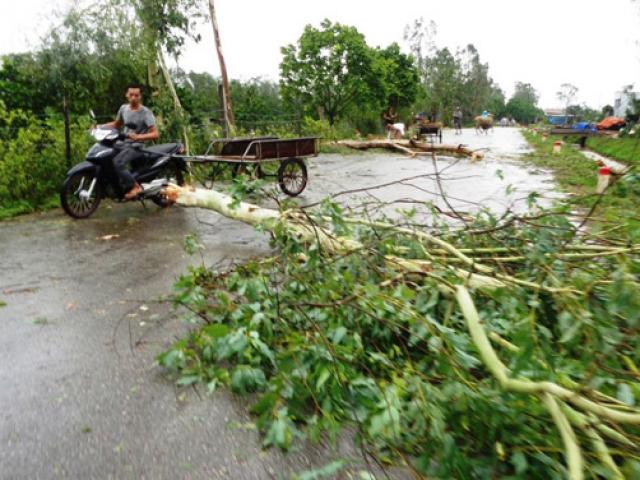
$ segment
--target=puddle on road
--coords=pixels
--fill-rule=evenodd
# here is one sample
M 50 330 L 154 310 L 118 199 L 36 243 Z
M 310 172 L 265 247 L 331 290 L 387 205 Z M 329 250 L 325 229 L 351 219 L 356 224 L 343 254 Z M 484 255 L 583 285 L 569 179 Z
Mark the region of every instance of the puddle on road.
M 509 209 L 519 212 L 527 211 L 527 196 L 534 191 L 539 197 L 539 204 L 547 205 L 562 195 L 554 191 L 555 184 L 551 173 L 540 169 L 533 169 L 519 158 L 531 150 L 517 128 L 497 128 L 489 135 L 477 135 L 474 130 L 464 130 L 462 135 L 456 135 L 451 131 L 445 131 L 443 142 L 450 144 L 464 144 L 473 149 L 485 149 L 485 159 L 474 163 L 467 158 L 457 158 L 438 156 L 435 169 L 431 157 L 409 158 L 398 153 L 375 150 L 353 156 L 333 154 L 323 155 L 311 160 L 312 165 L 308 189 L 300 198 L 302 204 L 313 203 L 329 195 L 335 195 L 344 191 L 363 190 L 337 197 L 342 204 L 352 207 L 359 203 L 376 201 L 389 202 L 410 199 L 422 202 L 432 202 L 444 210 L 449 209 L 439 192 L 441 187 L 453 207 L 457 210 L 472 213 L 486 207 L 499 214 Z M 388 207 L 383 210 L 385 214 L 393 214 L 397 207 L 407 207 L 407 203 Z M 409 180 L 380 188 L 378 186 L 409 178 Z M 440 177 L 440 186 L 435 176 L 437 171 Z

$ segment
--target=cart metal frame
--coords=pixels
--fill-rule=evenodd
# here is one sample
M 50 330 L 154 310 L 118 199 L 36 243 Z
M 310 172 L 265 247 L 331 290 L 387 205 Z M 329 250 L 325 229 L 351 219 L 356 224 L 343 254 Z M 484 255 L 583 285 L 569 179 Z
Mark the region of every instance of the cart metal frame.
M 263 173 L 260 168 L 260 164 L 276 162 L 280 163 L 277 176 L 281 190 L 289 196 L 297 196 L 305 189 L 308 179 L 307 171 L 304 159 L 311 157 L 317 157 L 319 153 L 319 137 L 280 138 L 273 136 L 265 137 L 227 138 L 213 139 L 203 155 L 182 155 L 181 157 L 185 162 L 193 164 L 224 164 L 232 166 L 234 176 L 246 170 L 246 166 L 257 166 L 256 173 L 259 178 L 270 176 Z M 215 147 L 221 144 L 222 146 L 219 154 L 211 154 Z

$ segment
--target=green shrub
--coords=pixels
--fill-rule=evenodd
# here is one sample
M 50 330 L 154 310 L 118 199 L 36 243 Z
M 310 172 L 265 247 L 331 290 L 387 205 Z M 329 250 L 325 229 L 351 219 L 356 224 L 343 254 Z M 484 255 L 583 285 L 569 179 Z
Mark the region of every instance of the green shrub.
M 61 118 L 49 117 L 42 119 L 21 111 L 7 111 L 0 102 L 0 209 L 6 217 L 8 212 L 15 214 L 31 211 L 51 205 L 51 199 L 56 194 L 69 166 L 65 160 L 64 126 Z M 80 118 L 72 126 L 72 163 L 76 163 L 82 159 L 89 143 L 89 137 L 85 133 L 89 124 L 88 119 Z

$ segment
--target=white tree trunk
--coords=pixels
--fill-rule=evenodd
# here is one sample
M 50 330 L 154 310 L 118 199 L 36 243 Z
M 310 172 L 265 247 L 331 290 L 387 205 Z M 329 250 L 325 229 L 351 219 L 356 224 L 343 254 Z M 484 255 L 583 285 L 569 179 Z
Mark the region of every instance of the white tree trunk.
M 467 286 L 489 290 L 514 284 L 535 289 L 547 288 L 504 275 L 485 265 L 479 264 L 452 245 L 427 233 L 383 223 L 353 220 L 353 222 L 377 228 L 394 229 L 400 233 L 414 236 L 425 242 L 425 251 L 430 254 L 427 244 L 437 247 L 430 250 L 445 251 L 469 267 L 468 271 L 442 263 L 433 263 L 427 260 L 407 259 L 392 255 L 384 255 L 389 271 L 388 283 L 406 275 L 432 276 L 438 279 L 438 270 L 451 269 L 462 281 L 457 286 L 444 281 L 437 286 L 443 293 L 455 297 L 463 315 L 473 343 L 485 368 L 495 379 L 502 390 L 538 397 L 546 407 L 556 426 L 564 444 L 568 475 L 571 480 L 582 480 L 584 476 L 584 458 L 581 446 L 574 432 L 573 427 L 585 430 L 601 463 L 608 468 L 611 478 L 621 479 L 622 475 L 614 461 L 601 433 L 607 437 L 625 445 L 633 445 L 622 429 L 623 425 L 640 425 L 640 409 L 610 403 L 606 396 L 596 390 L 588 397 L 576 385 L 559 384 L 549 381 L 536 381 L 521 377 L 509 370 L 493 348 L 490 339 L 512 351 L 517 351 L 518 347 L 501 338 L 494 331 L 488 334 L 475 306 Z M 335 236 L 329 229 L 313 224 L 313 220 L 301 213 L 290 211 L 282 212 L 243 202 L 235 202 L 231 196 L 216 191 L 169 185 L 164 192 L 168 199 L 186 207 L 197 207 L 210 209 L 228 217 L 253 225 L 260 225 L 269 230 L 278 226 L 286 228 L 289 234 L 298 236 L 303 241 L 316 241 L 329 253 L 342 254 L 364 249 L 363 245 L 355 239 Z M 568 290 L 559 288 L 556 292 Z
M 208 2 L 210 15 L 214 36 L 221 74 L 223 96 L 223 112 L 225 121 L 229 131 L 233 132 L 235 129 L 235 122 L 229 88 L 229 84 L 225 60 L 223 55 L 218 25 L 215 10 L 214 0 L 209 0 Z
M 157 55 L 158 63 L 163 75 L 164 79 L 174 103 L 174 108 L 176 112 L 181 118 L 183 121 L 182 130 L 184 143 L 186 152 L 189 152 L 189 142 L 187 128 L 184 122 L 186 118 L 185 114 L 176 90 L 168 68 L 166 62 L 162 48 L 158 45 L 157 50 Z

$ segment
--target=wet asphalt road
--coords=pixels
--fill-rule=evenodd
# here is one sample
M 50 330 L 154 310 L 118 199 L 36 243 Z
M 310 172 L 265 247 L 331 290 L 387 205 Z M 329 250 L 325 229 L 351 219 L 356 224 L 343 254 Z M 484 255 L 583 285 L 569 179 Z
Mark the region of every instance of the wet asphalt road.
M 0 300 L 7 304 L 0 308 L 0 479 L 127 479 L 198 479 L 202 478 L 259 479 L 289 478 L 295 473 L 345 456 L 358 457 L 358 451 L 347 438 L 337 448 L 321 445 L 301 445 L 296 452 L 285 455 L 273 449 L 263 452 L 244 401 L 223 390 L 211 394 L 174 388 L 173 380 L 154 363 L 154 357 L 190 327 L 170 305 L 157 300 L 171 292 L 173 283 L 189 264 L 200 261 L 185 254 L 181 246 L 186 233 L 196 232 L 203 246 L 206 265 L 242 260 L 269 253 L 267 238 L 244 225 L 205 210 L 173 208 L 161 211 L 152 205 L 145 210 L 139 204 L 104 204 L 90 220 L 73 221 L 57 210 L 0 223 Z M 444 141 L 491 148 L 485 161 L 471 166 L 468 161 L 438 160 L 438 168 L 448 167 L 443 185 L 456 207 L 472 210 L 486 205 L 499 210 L 531 191 L 548 192 L 552 186 L 549 173 L 531 170 L 514 160 L 524 149 L 524 141 L 515 129 L 497 130 L 486 138 L 467 131 L 460 138 L 446 131 Z M 395 153 L 359 155 L 324 155 L 311 161 L 310 181 L 301 203 L 316 201 L 328 194 L 377 185 L 432 171 L 431 159 L 406 159 Z M 371 192 L 385 202 L 409 197 L 435 200 L 436 182 L 431 178 L 421 178 Z M 372 197 L 360 192 L 337 198 L 350 204 Z M 509 183 L 517 190 L 509 197 L 503 192 Z M 106 241 L 100 238 L 114 233 L 119 236 Z M 496 171 L 501 169 L 504 180 L 496 178 Z

